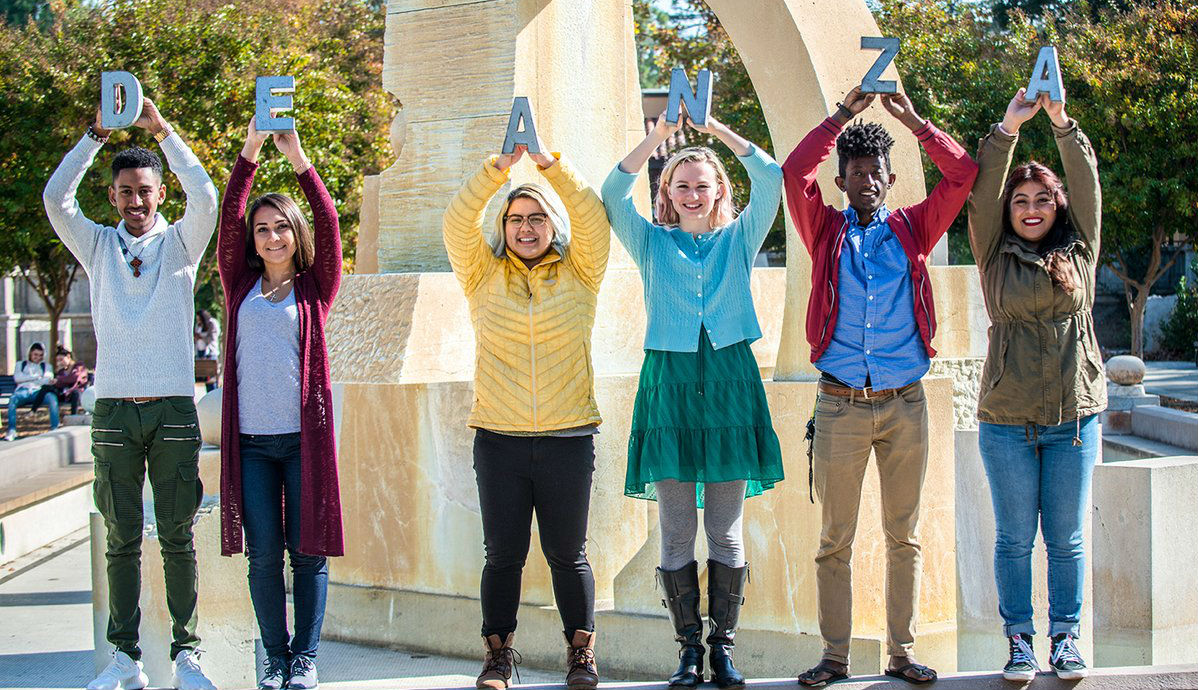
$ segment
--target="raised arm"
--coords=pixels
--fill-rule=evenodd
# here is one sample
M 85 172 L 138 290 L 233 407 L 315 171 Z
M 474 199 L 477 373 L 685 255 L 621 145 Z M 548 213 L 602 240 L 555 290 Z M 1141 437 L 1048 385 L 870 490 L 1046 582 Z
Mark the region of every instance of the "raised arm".
M 976 264 L 984 271 L 997 254 L 1002 242 L 1003 226 L 1002 192 L 1009 172 L 1020 127 L 1038 112 L 1041 106 L 1040 102 L 1027 102 L 1023 98 L 1026 89 L 1020 88 L 1009 103 L 1001 123 L 993 126 L 988 134 L 980 140 L 977 157 L 979 171 L 968 199 L 968 215 L 969 237 Z
M 234 165 L 222 199 L 219 230 L 217 244 L 218 270 L 226 296 L 230 298 L 235 287 L 249 270 L 246 258 L 247 230 L 244 217 L 255 174 L 258 167 L 258 157 L 267 136 L 258 132 L 252 118 L 248 127 L 246 141 Z
M 273 142 L 290 162 L 313 215 L 315 254 L 312 270 L 319 290 L 319 299 L 328 306 L 332 303 L 339 289 L 342 274 L 343 256 L 338 214 L 334 203 L 325 186 L 304 152 L 297 131 L 273 133 Z
M 571 243 L 565 259 L 592 291 L 597 293 L 606 271 L 609 256 L 611 232 L 603 203 L 597 193 L 567 165 L 558 158 L 542 154 L 529 154 L 538 164 L 538 168 L 561 199 L 569 215 L 571 228 Z M 547 150 L 542 144 L 541 151 Z
M 161 141 L 160 146 L 169 168 L 178 178 L 186 199 L 185 213 L 176 225 L 189 258 L 193 265 L 199 263 L 215 229 L 218 218 L 218 201 L 216 189 L 210 178 L 192 151 L 161 115 L 152 101 L 147 98 L 143 100 L 143 111 L 134 124 L 157 136 L 166 131 L 166 136 Z
M 1100 248 L 1101 224 L 1101 193 L 1096 154 L 1089 140 L 1081 131 L 1077 123 L 1065 113 L 1065 101 L 1052 102 L 1042 93 L 1042 104 L 1052 123 L 1053 131 L 1064 169 L 1068 194 L 1070 216 L 1081 240 L 1085 243 L 1093 259 L 1097 259 Z
M 847 93 L 843 102 L 838 104 L 838 110 L 811 130 L 795 148 L 782 166 L 787 209 L 801 239 L 809 252 L 814 250 L 817 235 L 830 224 L 829 219 L 839 212 L 833 207 L 824 203 L 818 181 L 818 167 L 829 158 L 839 135 L 849 120 L 864 110 L 874 99 L 874 94 L 862 94 L 859 87 L 855 87 Z
M 882 102 L 885 109 L 911 131 L 942 174 L 942 178 L 924 200 L 912 206 L 904 208 L 923 252 L 929 253 L 951 225 L 965 204 L 976 177 L 978 166 L 961 145 L 915 112 L 913 105 L 906 94 L 896 93 L 883 96 Z
M 88 219 L 81 210 L 76 199 L 76 192 L 85 174 L 103 145 L 103 137 L 94 138 L 86 134 L 65 157 L 49 179 L 43 193 L 43 203 L 50 223 L 55 232 L 89 274 L 96 246 L 103 231 L 103 226 Z
M 497 262 L 483 233 L 483 218 L 487 204 L 509 178 L 508 170 L 522 152 L 518 150 L 513 154 L 492 158 L 486 161 L 480 169 L 467 180 L 447 208 L 443 217 L 443 239 L 451 266 L 468 298 Z

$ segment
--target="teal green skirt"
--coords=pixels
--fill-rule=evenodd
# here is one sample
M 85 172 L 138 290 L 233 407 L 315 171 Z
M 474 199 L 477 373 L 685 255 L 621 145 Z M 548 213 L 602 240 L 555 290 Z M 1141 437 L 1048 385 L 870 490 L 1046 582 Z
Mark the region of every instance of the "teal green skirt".
M 696 503 L 703 507 L 703 484 L 747 480 L 746 497 L 757 496 L 784 478 L 780 444 L 774 431 L 758 366 L 747 341 L 715 351 L 706 333 L 702 330 L 697 353 L 646 350 L 634 406 L 625 485 L 626 496 L 656 500 L 653 482 L 665 479 L 696 483 Z

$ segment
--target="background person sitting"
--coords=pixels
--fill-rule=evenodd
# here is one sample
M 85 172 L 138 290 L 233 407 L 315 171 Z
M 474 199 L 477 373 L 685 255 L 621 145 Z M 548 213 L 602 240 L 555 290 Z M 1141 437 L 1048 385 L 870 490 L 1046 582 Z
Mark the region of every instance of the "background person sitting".
M 72 415 L 78 414 L 78 410 L 82 393 L 89 386 L 89 372 L 87 366 L 74 360 L 73 354 L 69 349 L 60 346 L 56 351 L 55 360 L 55 377 L 52 383 L 42 387 L 43 393 L 52 393 L 59 403 L 70 402 Z M 34 400 L 34 410 L 43 401 L 39 397 Z
M 32 344 L 28 352 L 28 359 L 20 361 L 15 368 L 13 375 L 14 381 L 17 385 L 9 401 L 8 408 L 8 427 L 5 439 L 12 442 L 17 439 L 16 422 L 17 408 L 35 400 L 41 393 L 42 386 L 49 384 L 53 379 L 53 370 L 45 361 L 45 348 L 40 342 Z M 50 430 L 56 429 L 59 424 L 58 397 L 50 396 L 48 406 L 50 417 Z

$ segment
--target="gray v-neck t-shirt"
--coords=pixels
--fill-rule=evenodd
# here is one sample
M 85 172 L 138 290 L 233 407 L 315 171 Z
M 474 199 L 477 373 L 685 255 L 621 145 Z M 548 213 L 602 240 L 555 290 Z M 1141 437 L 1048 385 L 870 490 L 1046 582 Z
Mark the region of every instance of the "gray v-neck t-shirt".
M 295 433 L 300 431 L 300 376 L 298 311 L 293 288 L 286 298 L 274 304 L 262 294 L 262 284 L 260 278 L 240 306 L 238 313 L 236 350 L 238 389 L 238 414 L 240 433 L 262 435 Z

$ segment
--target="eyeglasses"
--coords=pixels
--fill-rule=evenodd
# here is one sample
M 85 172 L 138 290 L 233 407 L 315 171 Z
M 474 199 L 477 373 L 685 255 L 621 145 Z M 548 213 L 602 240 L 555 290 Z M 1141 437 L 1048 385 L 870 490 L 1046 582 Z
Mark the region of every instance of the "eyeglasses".
M 514 228 L 519 228 L 527 222 L 530 227 L 538 230 L 544 227 L 548 218 L 546 213 L 534 213 L 526 216 L 518 215 L 505 215 L 504 222 L 507 227 Z

